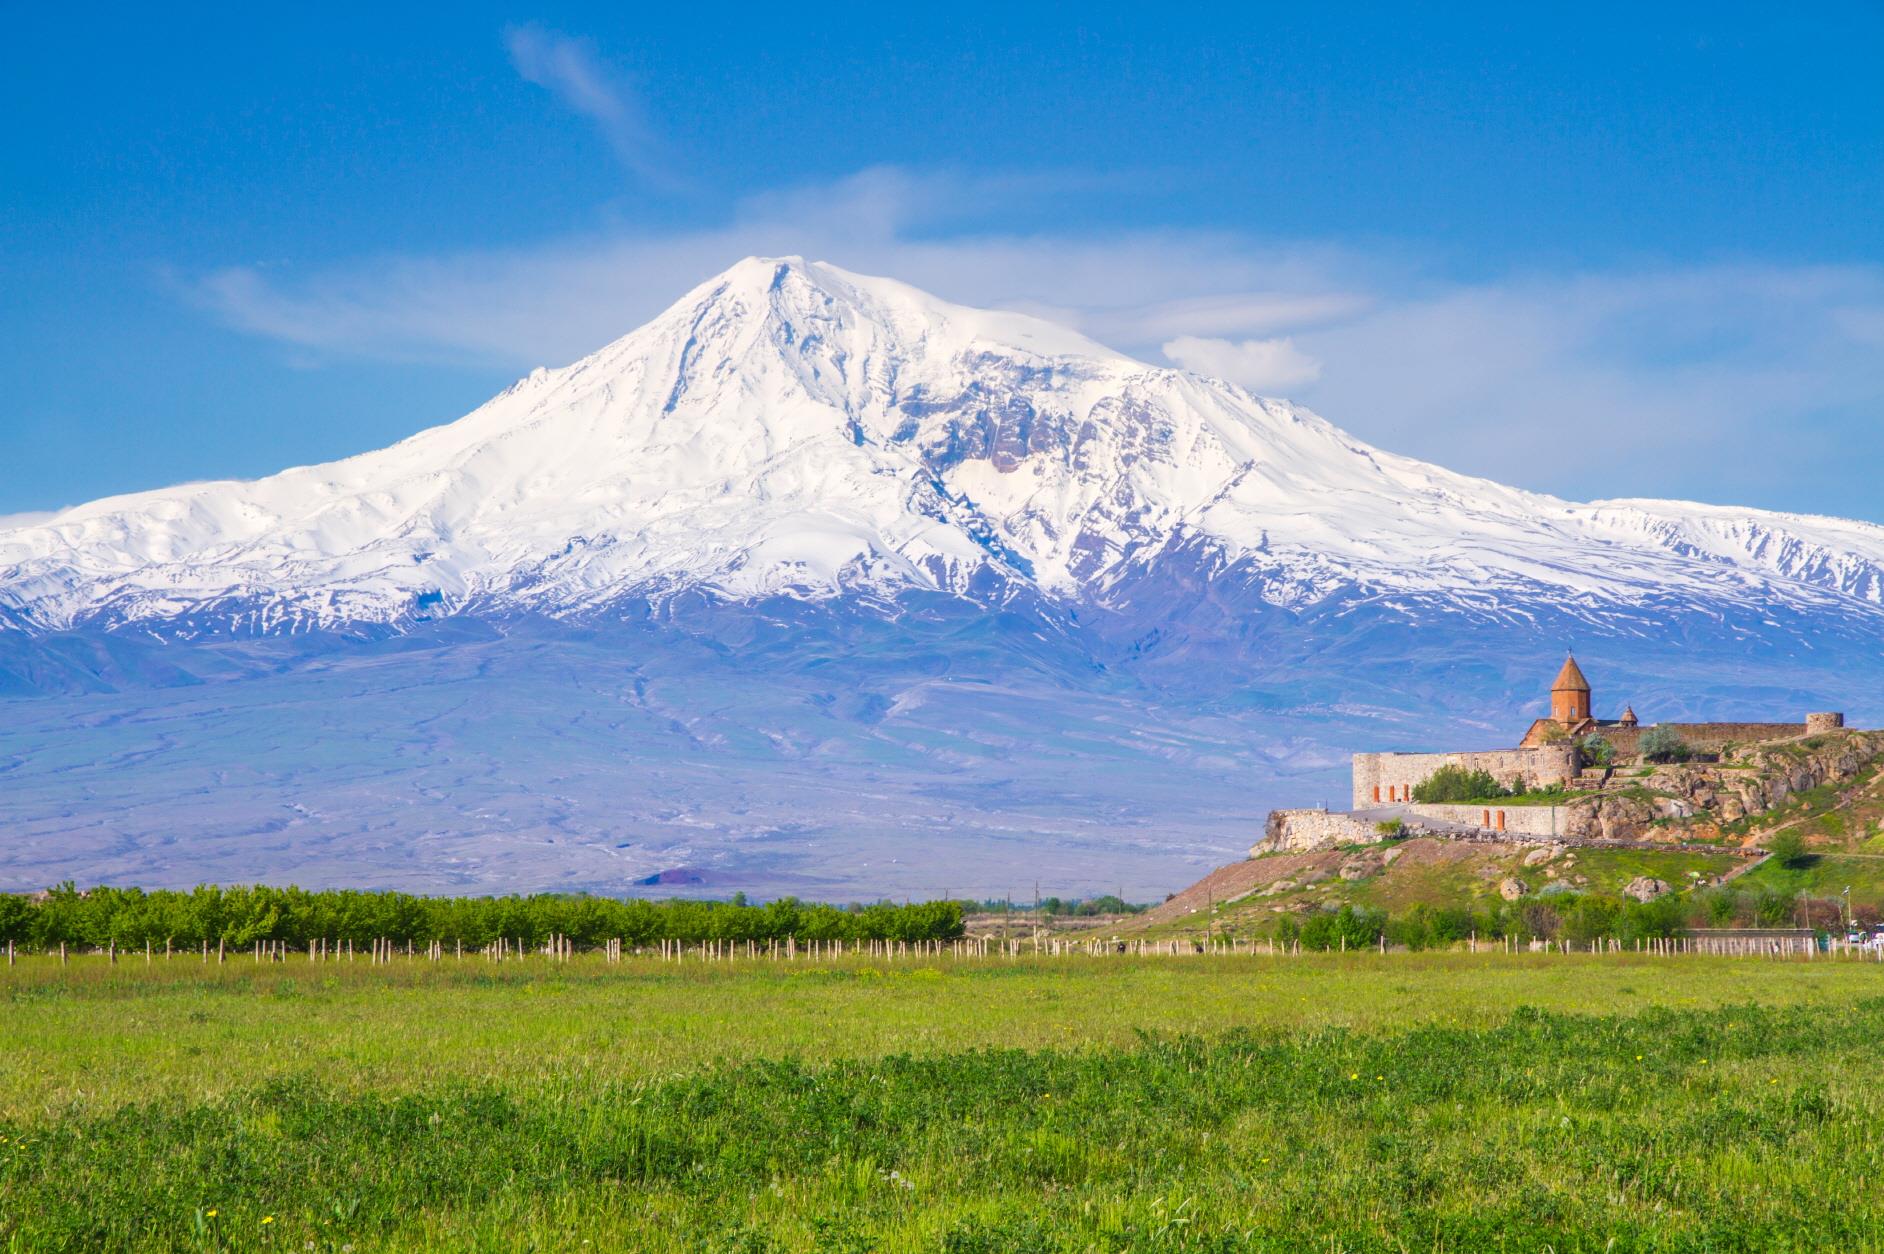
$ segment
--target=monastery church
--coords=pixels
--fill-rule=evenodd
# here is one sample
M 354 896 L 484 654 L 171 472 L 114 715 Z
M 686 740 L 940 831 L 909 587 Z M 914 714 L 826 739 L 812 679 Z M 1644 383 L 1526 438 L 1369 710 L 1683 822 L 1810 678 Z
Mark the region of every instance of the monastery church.
M 1508 788 L 1535 788 L 1574 784 L 1582 770 L 1592 736 L 1608 743 L 1614 762 L 1623 763 L 1636 759 L 1645 729 L 1632 706 L 1626 703 L 1619 717 L 1606 719 L 1595 717 L 1592 687 L 1573 655 L 1565 660 L 1550 688 L 1551 714 L 1532 723 L 1514 749 L 1412 753 L 1358 753 L 1353 756 L 1353 807 L 1357 810 L 1412 801 L 1412 789 L 1445 765 L 1487 772 Z M 1835 730 L 1845 725 L 1842 713 L 1811 713 L 1798 722 L 1662 723 L 1699 755 L 1717 754 L 1728 746 L 1787 739 Z

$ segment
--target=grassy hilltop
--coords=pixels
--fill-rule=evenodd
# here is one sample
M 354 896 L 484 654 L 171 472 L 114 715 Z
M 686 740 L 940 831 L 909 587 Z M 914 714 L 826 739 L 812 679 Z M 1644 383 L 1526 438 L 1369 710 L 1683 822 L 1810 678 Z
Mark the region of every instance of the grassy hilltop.
M 1874 1248 L 1884 1237 L 1884 1210 L 1868 1186 L 1884 1167 L 1873 1059 L 1884 1024 L 1884 966 L 1869 963 L 1450 953 L 1325 956 L 704 963 L 397 960 L 389 966 L 27 960 L 0 979 L 0 1247 L 19 1249 L 1084 1251 Z

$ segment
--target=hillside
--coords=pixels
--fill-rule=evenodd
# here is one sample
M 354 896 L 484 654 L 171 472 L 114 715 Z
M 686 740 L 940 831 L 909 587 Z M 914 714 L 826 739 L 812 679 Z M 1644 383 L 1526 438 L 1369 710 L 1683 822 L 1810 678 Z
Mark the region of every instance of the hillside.
M 1558 844 L 1540 840 L 1480 841 L 1423 836 L 1313 851 L 1264 853 L 1219 868 L 1121 929 L 1152 934 L 1268 935 L 1281 920 L 1353 905 L 1399 914 L 1417 906 L 1482 911 L 1568 893 L 1622 897 L 1631 885 L 1650 879 L 1698 902 L 1708 888 L 1834 900 L 1848 889 L 1855 912 L 1884 911 L 1884 732 L 1849 731 L 1749 748 L 1720 762 L 1634 768 L 1614 788 L 1563 808 L 1590 812 L 1584 819 L 1566 819 L 1565 827 L 1587 833 Z M 1768 857 L 1768 850 L 1791 836 L 1802 846 L 1791 858 Z

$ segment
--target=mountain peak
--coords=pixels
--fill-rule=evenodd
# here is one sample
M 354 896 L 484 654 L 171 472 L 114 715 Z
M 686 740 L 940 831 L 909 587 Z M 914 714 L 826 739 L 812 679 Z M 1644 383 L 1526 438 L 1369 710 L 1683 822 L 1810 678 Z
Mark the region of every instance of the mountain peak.
M 885 339 L 884 349 L 907 353 L 934 339 L 950 350 L 993 349 L 1046 358 L 1075 357 L 1151 368 L 1065 327 L 1025 313 L 961 306 L 894 279 L 857 274 L 829 263 L 792 255 L 775 257 L 748 256 L 695 288 L 651 324 L 697 321 L 702 305 L 721 305 L 735 317 L 770 319 L 789 327 L 802 323 L 868 325 Z
M 696 591 L 719 599 L 860 594 L 878 603 L 915 588 L 984 601 L 1025 592 L 1068 603 L 1110 607 L 1155 600 L 1176 584 L 1248 607 L 1296 606 L 1343 594 L 1379 599 L 1436 595 L 1493 615 L 1527 615 L 1544 605 L 1581 617 L 1634 621 L 1644 600 L 1884 602 L 1884 528 L 1652 501 L 1575 506 L 1368 448 L 1309 412 L 1203 377 L 1142 364 L 1037 317 L 957 306 L 902 283 L 796 257 L 746 258 L 697 287 L 648 324 L 569 367 L 536 372 L 464 418 L 372 453 L 246 483 L 198 484 L 97 502 L 0 534 L 0 629 L 215 623 L 225 630 L 284 631 L 451 613 L 579 614 Z

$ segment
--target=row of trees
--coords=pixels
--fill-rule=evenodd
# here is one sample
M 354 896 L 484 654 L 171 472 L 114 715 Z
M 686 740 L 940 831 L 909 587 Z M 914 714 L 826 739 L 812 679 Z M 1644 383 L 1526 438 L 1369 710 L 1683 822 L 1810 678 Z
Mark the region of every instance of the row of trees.
M 837 907 L 783 899 L 760 905 L 682 900 L 648 901 L 558 894 L 494 897 L 427 897 L 395 892 L 313 891 L 296 888 L 203 886 L 187 891 L 96 888 L 82 893 L 69 883 L 40 896 L 0 895 L 0 942 L 32 947 L 78 946 L 131 948 L 228 944 L 239 948 L 274 940 L 299 949 L 316 940 L 364 945 L 380 938 L 421 945 L 434 941 L 476 949 L 502 938 L 534 947 L 559 934 L 584 949 L 616 939 L 633 948 L 666 939 L 683 941 L 864 940 L 947 940 L 963 935 L 963 912 L 958 901 Z
M 1051 896 L 1041 899 L 1039 908 L 1042 913 L 1051 917 L 1075 917 L 1086 918 L 1102 916 L 1124 915 L 1141 913 L 1148 908 L 1144 905 L 1129 903 L 1117 895 L 1106 894 L 1100 896 L 1082 899 L 1063 899 Z
M 1320 912 L 1303 919 L 1287 916 L 1279 924 L 1278 939 L 1316 950 L 1369 948 L 1381 941 L 1414 949 L 1443 948 L 1475 936 L 1482 940 L 1559 940 L 1582 944 L 1611 937 L 1631 946 L 1639 940 L 1670 937 L 1691 927 L 1836 927 L 1844 922 L 1839 900 L 1810 899 L 1777 890 L 1722 887 L 1696 894 L 1668 895 L 1644 903 L 1603 893 L 1568 894 L 1495 903 L 1481 910 L 1420 904 L 1398 915 L 1364 907 L 1344 906 L 1339 912 Z M 1853 923 L 1876 924 L 1878 912 L 1865 907 L 1853 907 Z

